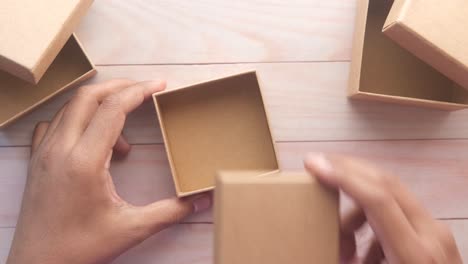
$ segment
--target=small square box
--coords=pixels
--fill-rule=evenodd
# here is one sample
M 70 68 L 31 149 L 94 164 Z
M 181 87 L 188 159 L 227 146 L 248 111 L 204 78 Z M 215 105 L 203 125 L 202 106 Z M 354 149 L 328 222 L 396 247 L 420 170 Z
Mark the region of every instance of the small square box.
M 395 0 L 389 15 L 384 26 L 384 33 L 400 45 L 463 87 L 468 89 L 468 36 L 466 28 L 468 24 L 468 2 L 465 0 L 450 0 L 446 1 L 434 0 Z
M 349 90 L 350 97 L 354 98 L 421 106 L 445 110 L 458 110 L 468 107 L 468 91 L 463 88 L 447 77 L 395 43 L 382 32 L 386 19 L 394 2 L 385 0 L 359 0 L 357 10 L 355 32 L 350 73 Z
M 339 224 L 338 193 L 322 186 L 311 176 L 304 172 L 273 172 L 262 175 L 258 172 L 235 171 L 237 172 L 221 172 L 217 179 L 215 195 L 215 264 L 256 264 L 260 263 L 277 264 L 291 263 L 298 264 L 318 263 L 323 264 L 339 264 Z
M 175 185 L 177 195 L 181 197 L 214 189 L 216 172 L 220 170 L 261 170 L 272 171 L 278 169 L 278 161 L 258 80 L 255 72 L 247 72 L 174 90 L 157 93 L 153 96 Z
M 92 3 L 92 0 L 3 0 L 1 4 L 0 21 L 0 128 L 4 127 L 59 93 L 72 86 L 92 77 L 96 73 L 96 69 L 84 51 L 76 36 L 71 34 Z
M 69 38 L 81 19 L 92 4 L 93 0 L 6 0 L 2 0 L 1 4 L 0 19 L 0 69 L 8 73 L 33 84 L 38 84 L 40 80 Z
M 70 87 L 92 77 L 96 74 L 96 70 L 84 51 L 76 37 L 72 35 L 41 79 L 38 84 L 32 84 L 16 77 L 5 72 L 0 72 L 0 128 L 9 124 L 32 110 L 44 102 Z

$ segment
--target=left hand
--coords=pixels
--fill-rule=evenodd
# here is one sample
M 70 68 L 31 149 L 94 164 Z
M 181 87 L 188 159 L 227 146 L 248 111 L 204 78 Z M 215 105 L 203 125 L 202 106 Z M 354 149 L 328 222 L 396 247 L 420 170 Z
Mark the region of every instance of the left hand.
M 144 82 L 138 83 L 128 80 L 114 80 L 103 83 L 82 87 L 54 118 L 51 123 L 40 123 L 36 128 L 33 138 L 29 171 L 19 219 L 7 264 L 52 263 L 78 264 L 104 263 L 112 260 L 127 250 L 170 225 L 176 223 L 194 212 L 209 208 L 212 199 L 206 194 L 184 199 L 173 198 L 156 202 L 146 206 L 134 206 L 121 199 L 116 192 L 109 169 L 113 154 L 126 155 L 130 150 L 130 146 L 121 135 L 127 114 L 136 108 L 154 93 L 163 90 L 166 85 L 162 82 Z

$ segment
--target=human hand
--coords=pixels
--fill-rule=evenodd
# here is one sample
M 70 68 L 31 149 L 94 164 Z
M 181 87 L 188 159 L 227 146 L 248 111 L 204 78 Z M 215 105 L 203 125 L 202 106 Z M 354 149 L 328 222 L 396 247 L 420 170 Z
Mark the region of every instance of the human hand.
M 50 123 L 40 123 L 36 128 L 33 138 L 29 171 L 20 214 L 7 264 L 52 263 L 78 264 L 104 263 L 112 260 L 125 251 L 157 232 L 193 213 L 208 208 L 211 204 L 211 197 L 206 194 L 184 199 L 173 198 L 156 202 L 146 206 L 134 206 L 121 199 L 116 192 L 109 170 L 112 154 L 126 155 L 130 150 L 130 146 L 121 135 L 127 114 L 143 103 L 144 99 L 165 88 L 164 82 L 144 82 L 138 83 L 128 80 L 114 80 L 106 82 L 82 87 L 72 99 L 56 115 Z
M 416 263 L 461 264 L 462 260 L 450 229 L 442 223 L 433 219 L 429 213 L 402 184 L 397 178 L 361 160 L 340 156 L 326 156 L 322 154 L 311 154 L 305 161 L 305 168 L 320 181 L 326 185 L 341 190 L 348 195 L 355 201 L 359 208 L 341 218 L 341 259 L 346 263 L 352 260 L 356 254 L 356 242 L 354 233 L 367 221 L 374 232 L 376 237 L 362 263 L 380 263 L 384 259 L 389 263 Z

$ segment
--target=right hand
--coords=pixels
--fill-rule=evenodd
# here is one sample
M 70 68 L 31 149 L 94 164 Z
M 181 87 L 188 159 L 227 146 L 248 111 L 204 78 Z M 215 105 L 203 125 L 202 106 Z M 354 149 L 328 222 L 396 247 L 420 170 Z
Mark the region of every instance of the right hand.
M 311 154 L 305 161 L 305 168 L 320 181 L 330 187 L 341 190 L 352 198 L 359 208 L 341 218 L 341 259 L 346 263 L 356 258 L 356 246 L 355 233 L 367 221 L 374 232 L 376 237 L 362 263 L 380 263 L 384 259 L 389 263 L 414 263 L 461 264 L 462 260 L 451 231 L 445 224 L 432 218 L 430 214 L 397 178 L 377 168 L 366 162 L 357 159 L 335 155 L 327 156 L 320 154 Z

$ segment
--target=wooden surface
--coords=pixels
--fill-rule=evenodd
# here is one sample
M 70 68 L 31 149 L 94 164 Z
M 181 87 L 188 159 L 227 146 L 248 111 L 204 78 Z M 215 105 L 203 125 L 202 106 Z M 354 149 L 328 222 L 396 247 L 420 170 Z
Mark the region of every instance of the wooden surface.
M 257 70 L 263 86 L 267 108 L 270 113 L 274 137 L 278 144 L 281 168 L 300 169 L 306 153 L 312 151 L 335 152 L 361 156 L 372 160 L 400 176 L 437 218 L 443 219 L 453 230 L 465 261 L 468 261 L 468 125 L 468 111 L 449 113 L 431 110 L 374 103 L 350 102 L 345 98 L 356 0 L 231 1 L 207 0 L 192 1 L 96 0 L 77 31 L 78 36 L 98 67 L 99 73 L 91 82 L 96 82 L 116 77 L 125 77 L 140 80 L 159 78 L 168 80 L 169 89 L 199 81 L 251 69 Z M 174 194 L 174 189 L 152 103 L 147 103 L 129 117 L 125 131 L 134 148 L 127 160 L 113 164 L 112 170 L 119 194 L 133 203 L 144 204 Z M 73 94 L 72 90 L 46 104 L 5 130 L 0 130 L 0 264 L 5 262 L 17 217 L 26 175 L 32 129 L 37 121 L 50 119 L 60 106 Z M 160 263 L 164 264 L 211 263 L 212 251 L 212 218 L 209 212 L 190 219 L 157 235 L 120 257 L 115 263 Z

